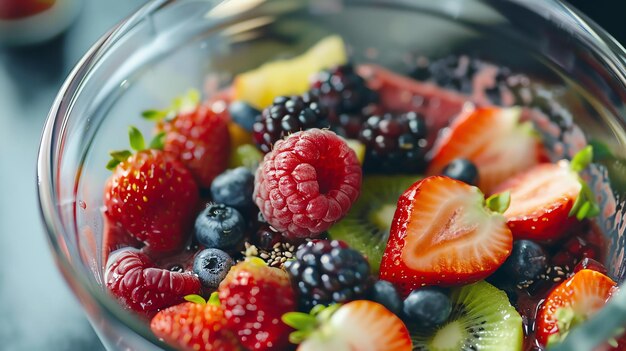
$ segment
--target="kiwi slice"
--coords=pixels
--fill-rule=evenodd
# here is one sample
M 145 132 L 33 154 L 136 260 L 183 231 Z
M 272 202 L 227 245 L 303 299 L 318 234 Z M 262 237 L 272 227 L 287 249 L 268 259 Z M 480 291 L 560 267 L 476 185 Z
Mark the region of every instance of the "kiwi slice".
M 235 148 L 231 153 L 229 161 L 229 168 L 234 168 L 238 167 L 243 166 L 249 169 L 254 172 L 262 160 L 264 155 L 253 145 L 249 144 L 244 144 Z
M 486 282 L 482 281 L 452 290 L 451 297 L 453 308 L 450 316 L 446 322 L 435 329 L 427 330 L 409 327 L 413 343 L 413 350 L 428 351 L 473 351 L 477 350 L 492 351 L 513 351 L 522 350 L 523 344 L 523 332 L 522 319 L 516 310 L 510 304 L 506 293 Z
M 377 274 L 388 239 L 390 227 L 394 216 L 399 196 L 415 182 L 419 180 L 421 176 L 409 175 L 379 176 L 364 176 L 359 198 L 346 217 L 329 229 L 329 235 L 332 239 L 343 240 L 351 247 L 361 252 L 368 258 L 372 272 Z

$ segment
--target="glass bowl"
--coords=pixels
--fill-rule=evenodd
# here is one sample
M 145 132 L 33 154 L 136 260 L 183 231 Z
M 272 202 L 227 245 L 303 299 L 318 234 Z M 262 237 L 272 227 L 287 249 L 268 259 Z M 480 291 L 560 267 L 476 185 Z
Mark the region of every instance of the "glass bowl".
M 469 53 L 529 75 L 548 88 L 548 98 L 558 100 L 565 110 L 543 122 L 545 126 L 555 126 L 548 140 L 553 157 L 570 156 L 587 140 L 604 146 L 612 153 L 601 163 L 595 163 L 585 176 L 594 188 L 603 212 L 594 222 L 608 241 L 605 263 L 611 277 L 622 283 L 625 275 L 626 177 L 621 159 L 625 157 L 626 97 L 625 51 L 613 38 L 577 11 L 556 0 L 352 0 L 282 1 L 242 0 L 221 2 L 157 0 L 149 3 L 102 37 L 81 60 L 66 81 L 53 104 L 43 132 L 37 171 L 40 206 L 56 261 L 66 280 L 83 305 L 96 331 L 108 349 L 150 350 L 168 347 L 152 335 L 146 324 L 119 306 L 103 287 L 102 220 L 102 188 L 109 173 L 105 168 L 108 151 L 127 147 L 124 131 L 130 123 L 145 131 L 151 130 L 149 122 L 140 120 L 141 111 L 158 106 L 167 106 L 172 98 L 193 87 L 209 91 L 230 81 L 234 74 L 256 67 L 269 60 L 297 55 L 326 35 L 337 33 L 342 36 L 356 62 L 374 62 L 399 72 L 407 72 L 420 56 L 441 57 L 450 53 Z M 574 332 L 563 347 L 568 350 L 584 350 L 608 337 L 607 327 L 626 323 L 623 294 L 599 313 L 603 320 L 593 319 Z

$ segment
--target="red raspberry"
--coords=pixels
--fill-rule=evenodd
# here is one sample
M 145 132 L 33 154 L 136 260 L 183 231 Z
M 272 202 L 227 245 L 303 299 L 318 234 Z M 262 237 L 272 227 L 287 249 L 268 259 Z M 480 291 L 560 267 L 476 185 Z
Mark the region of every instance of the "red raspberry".
M 291 238 L 313 237 L 325 231 L 333 224 L 345 216 L 359 195 L 362 176 L 362 170 L 354 151 L 350 149 L 344 140 L 331 131 L 316 129 L 312 129 L 295 133 L 276 143 L 273 150 L 266 155 L 262 164 L 257 171 L 254 193 L 254 200 L 268 223 Z
M 183 302 L 186 295 L 200 293 L 201 285 L 198 277 L 190 273 L 173 272 L 165 269 L 157 268 L 154 262 L 145 254 L 133 249 L 128 249 L 111 255 L 105 271 L 105 282 L 108 289 L 125 306 L 135 311 L 144 313 L 149 317 L 161 309 Z

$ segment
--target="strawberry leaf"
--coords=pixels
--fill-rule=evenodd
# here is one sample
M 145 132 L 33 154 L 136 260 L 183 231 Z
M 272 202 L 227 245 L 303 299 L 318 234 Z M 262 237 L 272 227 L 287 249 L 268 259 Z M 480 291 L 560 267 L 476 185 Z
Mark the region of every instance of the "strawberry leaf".
M 106 168 L 111 171 L 115 169 L 121 162 L 118 160 L 113 158 L 107 163 Z
M 321 321 L 325 321 L 330 320 L 330 318 L 341 306 L 341 304 L 332 304 L 319 311 L 316 315 L 317 319 Z
M 208 304 L 216 306 L 220 306 L 221 304 L 221 302 L 219 298 L 219 293 L 217 292 L 213 292 L 210 296 L 209 301 L 208 299 Z
M 289 312 L 284 314 L 281 318 L 284 323 L 289 326 L 296 330 L 289 335 L 289 341 L 294 344 L 298 344 L 302 342 L 316 330 L 319 325 L 319 320 L 314 315 L 306 313 L 300 312 Z
M 289 342 L 293 344 L 299 344 L 305 340 L 309 334 L 303 331 L 296 330 L 296 331 L 290 333 L 289 336 Z
M 501 214 L 505 212 L 508 208 L 510 204 L 511 197 L 509 191 L 493 195 L 486 199 L 486 207 L 490 209 L 491 211 L 496 212 Z
M 189 294 L 191 295 L 187 295 L 183 298 L 187 301 L 203 305 L 207 303 L 205 299 L 201 296 L 194 294 Z
M 122 162 L 126 161 L 132 154 L 130 151 L 126 150 L 120 150 L 118 151 L 114 151 L 110 152 L 111 160 L 107 163 L 106 168 L 109 170 L 114 170 L 117 166 L 119 164 Z
M 153 110 L 147 110 L 142 112 L 141 114 L 144 119 L 152 121 L 160 121 L 164 119 L 168 114 L 168 110 L 157 110 L 151 109 Z
M 570 330 L 585 321 L 584 317 L 577 313 L 570 307 L 562 307 L 557 309 L 554 315 L 557 321 L 558 332 L 549 336 L 547 346 L 549 347 L 553 346 L 559 343 L 566 338 Z
M 190 89 L 186 94 L 175 98 L 169 110 L 173 110 L 175 114 L 192 110 L 199 104 L 200 100 L 200 92 L 194 89 Z
M 128 159 L 132 154 L 130 151 L 126 150 L 121 150 L 117 151 L 114 151 L 110 152 L 110 156 L 114 159 L 118 160 L 118 161 L 122 162 Z
M 162 150 L 164 147 L 165 138 L 166 134 L 165 132 L 161 132 L 157 134 L 156 134 L 149 144 L 149 148 L 152 149 Z
M 576 154 L 572 159 L 570 163 L 571 169 L 575 172 L 580 172 L 586 168 L 593 160 L 593 148 L 590 144 Z
M 608 145 L 598 140 L 592 140 L 588 142 L 591 147 L 592 145 L 593 151 L 593 160 L 599 161 L 608 159 L 613 158 L 615 157 L 610 149 Z
M 316 316 L 322 311 L 327 308 L 326 307 L 326 306 L 319 304 L 313 307 L 310 312 L 311 315 Z
M 129 137 L 131 148 L 136 151 L 140 151 L 145 149 L 145 141 L 143 136 L 139 130 L 135 127 L 130 125 L 129 130 Z
M 589 187 L 586 182 L 579 178 L 581 185 L 581 189 L 568 215 L 571 217 L 574 216 L 580 221 L 586 218 L 591 218 L 596 216 L 600 213 L 600 209 L 595 200 L 595 196 Z
M 152 109 L 146 110 L 141 113 L 144 119 L 157 122 L 165 120 L 168 121 L 173 120 L 178 114 L 190 111 L 193 111 L 200 102 L 201 98 L 200 92 L 198 90 L 192 89 L 185 94 L 174 98 L 171 104 L 167 108 L 160 110 Z
M 247 261 L 255 265 L 260 266 L 267 266 L 267 263 L 262 259 L 258 257 L 247 257 L 246 260 Z
M 576 214 L 576 218 L 580 221 L 587 217 L 588 212 L 589 213 L 591 205 L 588 201 L 585 201 L 580 207 Z
M 288 312 L 283 315 L 281 319 L 286 324 L 292 327 L 297 330 L 302 331 L 310 330 L 314 329 L 317 325 L 317 319 L 310 314 L 305 313 L 301 312 Z

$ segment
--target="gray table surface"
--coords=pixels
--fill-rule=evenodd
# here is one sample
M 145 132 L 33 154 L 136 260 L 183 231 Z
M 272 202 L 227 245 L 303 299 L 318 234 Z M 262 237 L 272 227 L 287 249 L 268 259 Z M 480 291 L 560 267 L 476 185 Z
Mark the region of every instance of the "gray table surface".
M 57 91 L 70 70 L 94 41 L 110 27 L 142 4 L 144 0 L 84 0 L 82 10 L 77 20 L 63 36 L 51 42 L 36 47 L 6 50 L 0 49 L 0 350 L 86 350 L 95 351 L 103 349 L 76 300 L 58 272 L 52 259 L 38 213 L 35 186 L 35 162 L 39 139 L 44 120 Z M 624 41 L 624 24 L 622 20 L 616 29 L 612 23 L 606 24 Z M 584 2 L 574 0 L 577 5 Z
M 88 322 L 76 299 L 72 294 L 54 264 L 38 213 L 35 183 L 35 163 L 41 130 L 48 111 L 59 88 L 71 69 L 92 44 L 111 27 L 142 4 L 144 0 L 84 0 L 80 15 L 64 35 L 46 44 L 28 48 L 0 50 L 0 350 L 86 350 L 95 351 L 104 349 Z

